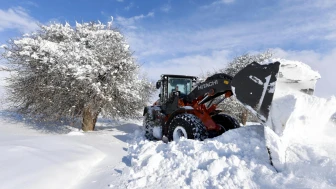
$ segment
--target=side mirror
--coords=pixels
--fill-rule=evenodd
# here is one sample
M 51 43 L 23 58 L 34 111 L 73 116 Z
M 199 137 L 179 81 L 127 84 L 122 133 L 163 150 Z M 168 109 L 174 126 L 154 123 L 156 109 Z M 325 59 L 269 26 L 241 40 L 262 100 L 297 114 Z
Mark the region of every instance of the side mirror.
M 158 98 L 161 98 L 161 94 L 157 95 L 160 97 Z
M 162 82 L 158 81 L 156 83 L 156 87 L 158 90 L 161 86 L 161 83 Z

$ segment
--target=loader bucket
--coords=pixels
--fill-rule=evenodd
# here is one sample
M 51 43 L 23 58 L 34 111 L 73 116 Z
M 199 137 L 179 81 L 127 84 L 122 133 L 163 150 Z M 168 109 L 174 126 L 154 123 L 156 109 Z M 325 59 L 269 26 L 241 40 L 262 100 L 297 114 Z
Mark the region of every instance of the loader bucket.
M 233 92 L 236 97 L 243 105 L 256 114 L 259 119 L 264 123 L 267 121 L 268 116 L 274 93 L 275 86 L 279 69 L 280 63 L 276 62 L 264 65 L 261 65 L 255 62 L 253 62 L 244 68 L 236 74 L 233 78 L 231 83 Z

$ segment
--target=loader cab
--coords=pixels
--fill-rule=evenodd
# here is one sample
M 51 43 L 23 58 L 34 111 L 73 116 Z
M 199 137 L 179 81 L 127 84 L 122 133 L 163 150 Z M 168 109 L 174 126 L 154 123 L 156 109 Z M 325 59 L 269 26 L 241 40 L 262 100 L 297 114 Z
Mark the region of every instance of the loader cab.
M 178 95 L 182 98 L 187 95 L 192 91 L 192 87 L 193 87 L 197 80 L 197 77 L 193 76 L 177 75 L 173 75 L 163 74 L 156 84 L 156 88 L 161 90 L 159 95 L 160 99 L 160 103 L 164 103 L 171 97 L 175 94 L 180 94 Z

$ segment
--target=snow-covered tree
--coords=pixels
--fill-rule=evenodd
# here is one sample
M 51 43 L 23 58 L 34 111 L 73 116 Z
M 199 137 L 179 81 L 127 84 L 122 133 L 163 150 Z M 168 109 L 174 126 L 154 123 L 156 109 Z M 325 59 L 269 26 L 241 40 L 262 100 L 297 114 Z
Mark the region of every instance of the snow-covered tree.
M 265 52 L 257 54 L 245 54 L 241 56 L 234 58 L 225 68 L 221 69 L 217 72 L 216 73 L 224 73 L 229 75 L 232 76 L 236 75 L 240 70 L 244 68 L 249 64 L 255 61 L 256 62 L 262 62 L 272 57 L 272 52 L 270 51 L 265 51 Z M 225 113 L 229 114 L 234 117 L 241 123 L 245 124 L 247 120 L 248 121 L 258 121 L 258 118 L 254 115 L 248 112 L 248 111 L 234 96 L 231 97 L 223 101 L 223 103 L 219 104 L 219 108 L 225 111 Z M 214 74 L 214 73 L 207 73 L 208 76 Z
M 249 64 L 255 61 L 256 62 L 263 62 L 263 61 L 271 58 L 273 54 L 272 53 L 272 52 L 268 50 L 264 52 L 257 54 L 245 54 L 235 58 L 224 68 L 220 70 L 220 72 L 225 73 L 229 75 L 233 76 L 237 73 L 242 69 L 244 68 Z
M 82 126 L 83 131 L 93 130 L 99 114 L 113 118 L 135 118 L 140 109 L 144 107 L 153 91 L 153 87 L 145 77 L 139 75 L 139 66 L 134 59 L 127 43 L 120 32 L 101 23 L 76 23 L 75 27 L 65 24 L 40 25 L 40 29 L 34 33 L 9 41 L 2 56 L 6 58 L 12 69 L 12 76 L 8 78 L 10 91 L 10 99 L 18 107 L 20 112 L 30 115 L 38 116 L 46 120 L 53 120 L 63 118 L 71 119 L 83 117 Z

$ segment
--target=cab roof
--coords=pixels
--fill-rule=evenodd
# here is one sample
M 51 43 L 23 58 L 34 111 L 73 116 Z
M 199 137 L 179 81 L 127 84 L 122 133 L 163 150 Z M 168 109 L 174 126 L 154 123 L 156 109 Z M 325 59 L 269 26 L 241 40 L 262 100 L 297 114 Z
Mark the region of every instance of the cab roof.
M 161 78 L 164 78 L 166 75 L 166 77 L 179 78 L 188 78 L 195 79 L 199 78 L 195 76 L 181 75 L 167 74 L 163 74 L 162 73 Z

